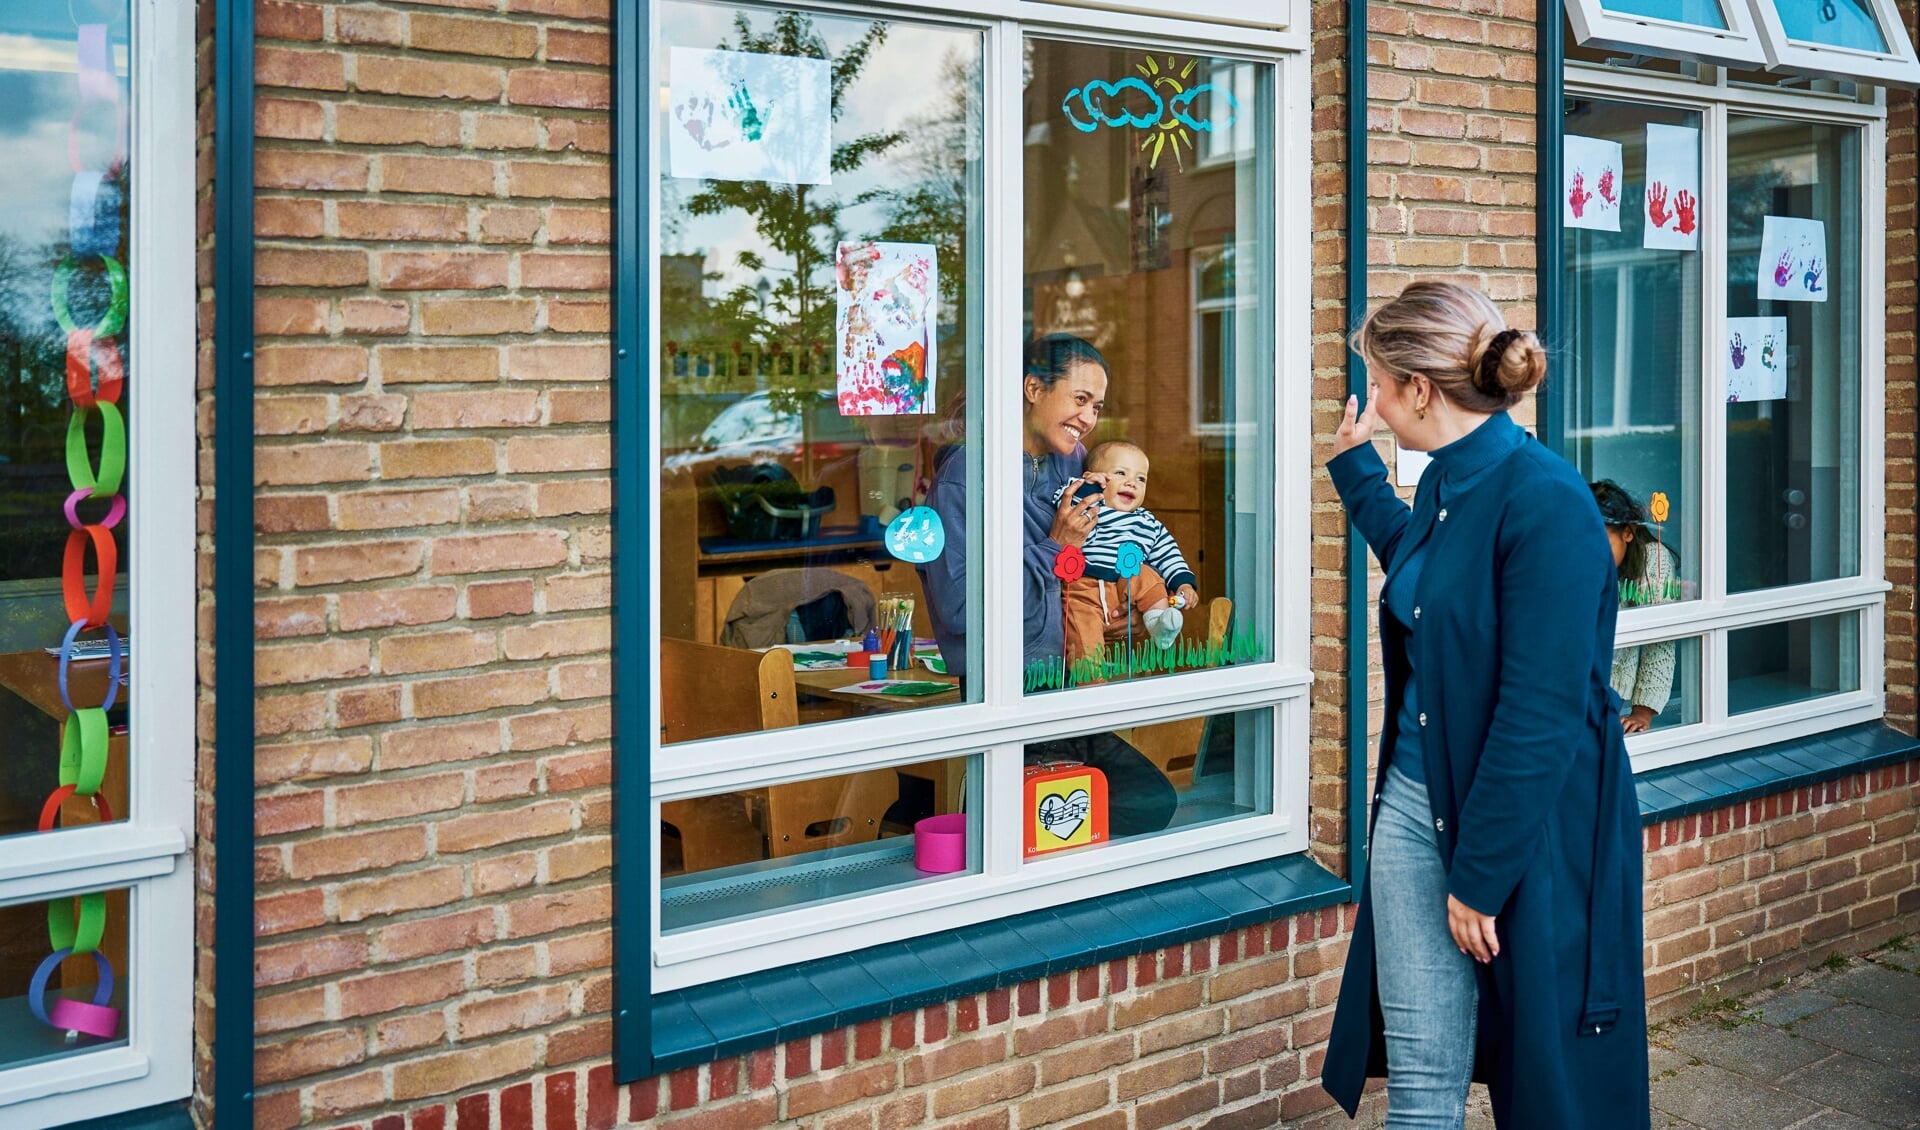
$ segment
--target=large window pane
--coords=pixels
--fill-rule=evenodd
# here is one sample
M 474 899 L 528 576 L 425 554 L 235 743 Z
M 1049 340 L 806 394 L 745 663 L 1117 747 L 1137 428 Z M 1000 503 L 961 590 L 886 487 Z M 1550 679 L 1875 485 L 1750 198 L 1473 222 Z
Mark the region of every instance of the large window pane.
M 1673 584 L 1664 599 L 1694 599 L 1699 595 L 1701 458 L 1700 389 L 1702 354 L 1698 149 L 1700 113 L 1586 99 L 1567 100 L 1565 133 L 1620 146 L 1618 231 L 1568 225 L 1565 231 L 1567 342 L 1551 400 L 1561 415 L 1562 452 L 1591 481 L 1610 480 L 1624 490 L 1648 518 L 1645 528 L 1671 558 Z M 1650 126 L 1658 151 L 1650 173 L 1648 157 Z M 1606 191 L 1597 183 L 1586 191 Z
M 1037 40 L 1028 40 L 1024 101 L 1026 371 L 994 391 L 1022 398 L 1028 587 L 1024 654 L 1031 691 L 1267 658 L 1269 642 L 1258 626 L 1271 622 L 1273 389 L 1272 262 L 1272 68 L 1182 52 Z M 1094 528 L 1063 553 L 1054 496 L 1083 471 L 1108 477 Z
M 1850 612 L 1804 620 L 1778 623 L 1731 631 L 1728 636 L 1728 713 L 1739 714 L 1860 689 L 1858 613 Z
M 888 890 L 980 870 L 976 758 L 958 757 L 662 803 L 662 930 L 675 931 Z
M 1029 860 L 1216 821 L 1272 811 L 1273 712 L 1256 710 L 1164 722 L 1028 745 L 1024 748 L 1027 784 L 1023 798 L 1024 849 Z
M 966 474 L 980 355 L 980 33 L 911 23 L 685 2 L 659 4 L 661 180 L 661 353 L 655 371 L 663 451 L 660 618 L 668 665 L 684 666 L 666 688 L 668 742 L 959 703 L 965 695 L 934 644 L 928 596 L 914 565 L 944 560 L 962 592 L 979 570 L 966 568 L 973 507 L 955 506 L 939 538 L 924 509 L 928 480 L 944 468 L 963 500 L 977 495 L 979 476 Z M 895 651 L 881 693 L 854 685 L 869 682 L 867 631 Z M 956 640 L 965 638 L 966 601 L 960 599 Z
M 1729 380 L 1726 538 L 1729 591 L 1737 592 L 1853 576 L 1859 574 L 1861 191 L 1857 129 L 1815 123 L 1732 116 L 1729 120 L 1728 341 L 1719 344 L 1728 372 L 1750 372 L 1766 379 Z
M 0 224 L 0 729 L 13 754 L 0 759 L 0 835 L 33 833 L 128 816 L 125 671 L 130 547 L 128 438 L 138 374 L 128 372 L 130 307 L 129 8 L 125 0 L 19 0 L 0 8 L 0 128 L 7 159 Z

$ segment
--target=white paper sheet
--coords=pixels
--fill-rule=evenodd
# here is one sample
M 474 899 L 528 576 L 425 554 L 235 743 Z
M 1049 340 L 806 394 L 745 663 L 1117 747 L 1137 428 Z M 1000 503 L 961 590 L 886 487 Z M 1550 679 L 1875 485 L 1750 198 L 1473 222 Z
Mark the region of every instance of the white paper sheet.
M 1727 401 L 1742 402 L 1783 399 L 1786 395 L 1787 319 L 1783 317 L 1737 317 L 1728 319 L 1727 367 Z
M 1562 201 L 1564 226 L 1618 232 L 1620 228 L 1620 203 L 1624 188 L 1622 148 L 1618 142 L 1569 134 L 1564 136 L 1564 159 Z
M 831 74 L 827 60 L 775 55 L 675 47 L 670 52 L 669 162 L 673 177 L 825 185 L 831 181 Z
M 1700 215 L 1699 131 L 1693 128 L 1650 123 L 1646 128 L 1646 187 L 1643 196 L 1644 209 L 1643 246 L 1647 248 L 1698 250 Z
M 1427 453 L 1403 448 L 1396 441 L 1395 446 L 1395 472 L 1397 485 L 1401 487 L 1410 487 L 1417 486 L 1424 471 L 1431 461 L 1431 457 Z
M 1824 221 L 1766 215 L 1763 219 L 1763 232 L 1758 264 L 1757 297 L 1761 300 L 1826 302 L 1827 298 L 1828 265 Z
M 936 305 L 938 290 L 938 264 L 933 244 L 861 241 L 839 243 L 836 267 L 836 368 L 839 412 L 846 416 L 922 414 L 934 412 L 937 363 Z

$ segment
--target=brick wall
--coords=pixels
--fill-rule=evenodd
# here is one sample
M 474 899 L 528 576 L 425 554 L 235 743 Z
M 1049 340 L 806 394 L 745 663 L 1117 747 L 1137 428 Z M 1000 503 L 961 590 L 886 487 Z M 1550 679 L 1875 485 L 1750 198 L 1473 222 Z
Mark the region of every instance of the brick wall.
M 262 2 L 257 6 L 257 683 L 257 1126 L 328 1124 L 609 1054 L 609 572 L 609 43 L 606 0 L 464 0 L 446 5 Z
M 1914 91 L 1898 90 L 1888 92 L 1886 295 L 1886 547 L 1886 576 L 1893 586 L 1888 595 L 1885 630 L 1887 706 L 1889 721 L 1909 732 L 1916 732 L 1916 640 L 1920 638 L 1920 621 L 1916 621 L 1916 439 L 1916 406 L 1920 401 L 1920 380 L 1916 368 L 1916 308 L 1920 306 L 1920 206 L 1920 137 L 1917 133 L 1917 99 Z M 1920 0 L 1905 0 L 1899 5 L 1909 30 L 1920 25 Z

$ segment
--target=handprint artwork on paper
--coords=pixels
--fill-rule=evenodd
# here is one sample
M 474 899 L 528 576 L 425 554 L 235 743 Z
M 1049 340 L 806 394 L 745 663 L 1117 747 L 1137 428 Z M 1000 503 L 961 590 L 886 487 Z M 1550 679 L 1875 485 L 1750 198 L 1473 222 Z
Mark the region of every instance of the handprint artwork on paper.
M 1746 357 L 1746 347 L 1742 335 L 1735 333 L 1730 340 L 1730 346 L 1732 365 L 1735 370 L 1744 368 Z
M 712 99 L 693 95 L 675 108 L 675 117 L 684 131 L 701 149 L 710 152 L 730 146 L 737 140 L 757 143 L 764 135 L 765 119 L 761 110 L 755 106 L 745 81 L 736 81 L 725 103 L 717 108 Z M 715 127 L 716 108 L 721 113 L 721 128 Z
M 713 133 L 715 105 L 711 99 L 700 97 L 690 97 L 683 103 L 675 107 L 674 114 L 682 129 L 702 150 L 711 151 L 731 145 L 731 138 L 716 138 Z
M 1615 171 L 1611 168 L 1605 168 L 1602 173 L 1598 182 L 1599 195 L 1609 206 L 1617 206 L 1618 200 L 1615 184 Z
M 1779 258 L 1775 266 L 1773 278 L 1777 287 L 1784 288 L 1790 285 L 1793 276 L 1794 264 L 1791 252 L 1783 252 Z
M 1762 342 L 1760 357 L 1760 364 L 1770 370 L 1777 369 L 1778 365 L 1775 336 L 1769 334 Z
M 1807 292 L 1811 294 L 1821 293 L 1822 288 L 1822 278 L 1824 270 L 1824 262 L 1818 259 L 1813 259 L 1809 261 L 1803 276 L 1803 283 Z
M 1667 208 L 1668 190 L 1664 184 L 1656 181 L 1649 184 L 1646 194 L 1648 220 L 1654 228 L 1664 228 L 1671 216 Z
M 1585 206 L 1592 198 L 1592 194 L 1586 190 L 1583 173 L 1576 172 L 1574 176 L 1568 199 L 1575 217 L 1584 217 Z
M 726 104 L 726 115 L 734 123 L 743 137 L 750 142 L 759 142 L 764 134 L 765 122 L 763 113 L 756 108 L 746 83 L 742 81 L 734 84 L 733 91 Z M 769 102 L 767 112 L 771 111 L 773 105 Z
M 1697 228 L 1697 198 L 1683 189 L 1675 196 L 1675 204 L 1677 209 L 1675 230 L 1682 235 L 1691 235 Z

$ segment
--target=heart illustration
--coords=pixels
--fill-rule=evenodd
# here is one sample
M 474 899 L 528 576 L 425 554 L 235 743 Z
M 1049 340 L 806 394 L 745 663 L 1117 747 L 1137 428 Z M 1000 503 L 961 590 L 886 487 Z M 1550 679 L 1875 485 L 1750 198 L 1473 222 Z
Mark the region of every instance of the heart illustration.
M 1091 797 L 1085 789 L 1076 789 L 1065 797 L 1057 794 L 1045 796 L 1040 803 L 1037 815 L 1040 822 L 1047 831 L 1062 841 L 1071 839 L 1085 822 L 1091 803 Z

